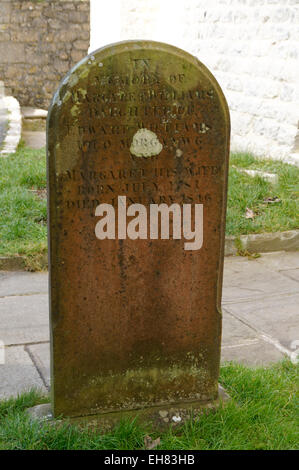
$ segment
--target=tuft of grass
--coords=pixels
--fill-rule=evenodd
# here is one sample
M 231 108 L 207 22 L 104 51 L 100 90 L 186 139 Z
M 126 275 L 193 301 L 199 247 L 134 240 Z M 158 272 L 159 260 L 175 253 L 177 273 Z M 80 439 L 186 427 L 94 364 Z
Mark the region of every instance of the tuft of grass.
M 134 419 L 124 419 L 111 432 L 102 434 L 100 429 L 72 425 L 67 421 L 54 424 L 50 422 L 41 423 L 37 421 L 31 422 L 24 409 L 47 399 L 32 391 L 15 399 L 0 402 L 0 449 L 49 449 L 71 450 L 80 449 L 117 450 L 142 449 L 145 435 L 149 435 L 154 439 L 160 437 L 161 443 L 157 449 L 180 450 L 285 450 L 298 449 L 298 421 L 299 417 L 298 398 L 298 379 L 299 365 L 294 365 L 288 359 L 281 362 L 268 367 L 249 368 L 235 363 L 225 363 L 221 369 L 220 381 L 231 396 L 231 401 L 216 411 L 200 415 L 180 426 L 170 427 L 165 431 L 154 430 Z
M 243 234 L 281 231 L 295 229 L 299 227 L 298 216 L 299 168 L 277 161 L 256 159 L 251 154 L 231 154 L 228 190 L 228 201 L 226 234 L 238 236 Z M 16 154 L 0 159 L 0 256 L 23 255 L 28 270 L 38 270 L 45 266 L 45 259 L 47 248 L 47 217 L 46 200 L 39 197 L 31 190 L 43 190 L 46 186 L 46 164 L 45 149 L 35 150 L 27 149 L 22 141 Z M 274 185 L 257 176 L 253 178 L 245 174 L 239 173 L 233 166 L 243 168 L 263 170 L 277 173 L 279 177 L 278 184 Z M 277 196 L 282 202 L 271 204 L 265 204 L 263 199 Z M 255 214 L 254 219 L 245 219 L 245 213 L 248 206 Z
M 211 450 L 256 450 L 260 449 L 271 450 L 294 449 L 298 447 L 298 428 L 297 424 L 299 416 L 298 407 L 298 375 L 299 367 L 294 365 L 289 361 L 284 361 L 269 367 L 250 368 L 234 363 L 228 363 L 221 368 L 220 381 L 229 393 L 232 399 L 226 406 L 213 413 L 197 418 L 194 422 L 188 421 L 179 433 L 170 431 L 167 437 L 163 439 L 163 448 Z
M 46 403 L 47 398 L 41 394 L 38 390 L 33 389 L 20 395 L 16 398 L 11 398 L 1 401 L 0 402 L 0 422 L 8 416 L 14 414 L 22 413 L 25 409 L 41 403 Z

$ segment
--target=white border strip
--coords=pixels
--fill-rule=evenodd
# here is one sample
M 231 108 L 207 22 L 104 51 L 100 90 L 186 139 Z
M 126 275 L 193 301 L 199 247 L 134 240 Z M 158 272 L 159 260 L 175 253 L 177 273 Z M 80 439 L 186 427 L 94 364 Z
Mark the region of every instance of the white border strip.
M 22 119 L 19 102 L 15 98 L 11 96 L 6 96 L 2 98 L 5 109 L 7 109 L 8 113 L 8 128 L 6 136 L 3 142 L 2 150 L 1 148 L 0 152 L 0 156 L 7 156 L 12 153 L 15 153 L 21 137 L 22 123 Z

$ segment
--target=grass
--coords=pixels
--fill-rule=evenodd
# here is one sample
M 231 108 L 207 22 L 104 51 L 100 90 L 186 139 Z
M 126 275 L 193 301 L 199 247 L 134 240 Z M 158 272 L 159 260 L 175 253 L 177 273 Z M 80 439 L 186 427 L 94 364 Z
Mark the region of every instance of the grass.
M 298 194 L 299 168 L 294 166 L 271 160 L 258 160 L 248 154 L 232 154 L 229 178 L 227 220 L 226 234 L 238 236 L 242 234 L 281 231 L 298 228 Z M 0 159 L 0 256 L 23 255 L 26 261 L 28 269 L 36 270 L 40 267 L 47 250 L 46 200 L 38 198 L 33 192 L 27 191 L 34 189 L 44 189 L 46 185 L 46 165 L 45 150 L 32 150 L 21 145 L 15 155 Z M 254 169 L 258 169 L 277 173 L 279 177 L 278 184 L 274 185 L 258 177 L 251 177 L 240 173 L 232 166 Z M 274 204 L 264 204 L 264 198 L 276 196 L 282 201 Z M 255 213 L 253 220 L 244 218 L 247 206 Z
M 299 207 L 298 202 L 299 182 L 299 168 L 291 165 L 276 161 L 268 160 L 261 160 L 255 159 L 251 154 L 232 154 L 230 160 L 230 166 L 228 192 L 228 203 L 226 233 L 229 235 L 239 235 L 252 233 L 271 232 L 275 232 L 296 229 L 299 227 L 298 211 Z M 276 173 L 278 176 L 278 184 L 272 184 L 264 180 L 260 176 L 253 177 L 239 173 L 233 166 L 241 168 L 260 170 L 270 173 Z M 264 199 L 269 197 L 277 197 L 282 201 L 274 204 L 265 204 Z M 245 212 L 247 207 L 251 209 L 256 214 L 253 220 L 245 218 Z
M 183 425 L 160 432 L 145 427 L 134 419 L 122 421 L 113 431 L 102 435 L 99 430 L 77 427 L 66 422 L 58 426 L 48 423 L 31 422 L 23 410 L 29 407 L 47 400 L 34 391 L 24 394 L 17 398 L 0 402 L 0 450 L 7 449 L 98 449 L 115 450 L 142 449 L 144 445 L 144 437 L 150 434 L 153 440 L 160 436 L 161 442 L 158 449 L 207 450 L 259 450 L 281 450 L 298 449 L 298 373 L 299 367 L 286 360 L 269 367 L 251 368 L 231 363 L 222 366 L 220 380 L 232 398 L 230 402 L 215 412 L 203 415 L 187 422 Z
M 39 199 L 33 193 L 27 190 L 34 189 L 44 189 L 46 186 L 46 163 L 45 150 L 32 150 L 21 146 L 15 154 L 0 160 L 0 205 L 1 209 L 0 222 L 0 256 L 23 255 L 29 259 L 39 256 L 47 251 L 47 217 L 46 200 Z

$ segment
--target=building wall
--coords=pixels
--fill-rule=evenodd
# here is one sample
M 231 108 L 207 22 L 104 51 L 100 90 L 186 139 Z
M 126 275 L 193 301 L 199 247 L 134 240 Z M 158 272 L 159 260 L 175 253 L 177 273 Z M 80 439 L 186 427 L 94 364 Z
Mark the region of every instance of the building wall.
M 107 42 L 139 38 L 156 40 L 170 43 L 188 51 L 199 58 L 213 73 L 223 89 L 229 104 L 232 122 L 232 149 L 237 150 L 249 150 L 259 155 L 299 162 L 299 141 L 298 137 L 299 99 L 298 61 L 299 55 L 299 0 L 160 0 L 110 0 L 102 14 L 102 19 L 105 23 L 105 15 L 110 15 L 110 27 L 108 33 L 92 26 L 102 3 L 97 0 L 91 0 L 91 49 L 102 47 Z M 114 11 L 122 13 L 115 23 L 111 20 Z
M 77 61 L 86 55 L 89 46 L 90 24 L 89 20 L 91 7 L 91 50 L 119 40 L 134 39 L 151 39 L 170 43 L 182 48 L 197 56 L 213 73 L 224 90 L 230 108 L 232 121 L 232 149 L 237 150 L 249 150 L 258 155 L 299 161 L 298 113 L 299 105 L 298 65 L 299 49 L 299 0 L 203 0 L 110 0 L 106 3 L 99 0 L 0 0 L 0 79 L 5 82 L 7 93 L 16 97 L 22 105 L 29 105 L 47 108 L 59 81 Z
M 47 108 L 60 80 L 69 70 L 72 66 L 86 55 L 89 47 L 90 29 L 90 5 L 89 0 L 37 0 L 33 1 L 21 0 L 0 0 L 0 79 L 5 82 L 6 94 L 10 94 L 18 99 L 21 105 Z

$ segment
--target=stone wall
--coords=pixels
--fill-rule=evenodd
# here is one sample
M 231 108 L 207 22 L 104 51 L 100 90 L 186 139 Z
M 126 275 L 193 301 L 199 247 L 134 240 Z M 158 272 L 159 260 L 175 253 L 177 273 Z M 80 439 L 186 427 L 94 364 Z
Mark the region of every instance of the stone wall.
M 111 12 L 121 11 L 120 22 L 112 23 L 109 32 L 109 42 L 127 39 L 149 39 L 167 42 L 190 52 L 199 58 L 214 74 L 224 91 L 230 108 L 232 121 L 232 149 L 237 150 L 248 150 L 258 155 L 299 162 L 299 140 L 298 136 L 299 102 L 298 62 L 299 56 L 299 0 L 164 0 L 151 2 L 136 0 L 110 0 L 107 4 L 102 19 Z M 105 37 L 99 29 L 93 28 L 93 15 L 92 18 L 91 43 L 93 49 L 105 45 Z M 98 0 L 91 0 L 92 11 L 100 8 Z
M 33 1 L 21 0 L 0 0 L 0 80 L 4 81 L 6 89 L 6 94 L 10 94 L 17 98 L 22 105 L 47 108 L 54 92 L 58 86 L 60 80 L 69 70 L 76 63 L 86 55 L 89 47 L 90 25 L 90 7 L 89 0 L 37 0 Z
M 299 0 L 228 0 L 204 2 L 196 0 L 196 9 L 191 6 L 186 10 L 185 37 L 188 37 L 189 49 L 203 61 L 213 71 L 224 90 L 230 107 L 232 120 L 232 148 L 249 150 L 260 155 L 289 159 L 293 152 L 299 152 L 299 147 L 295 148 L 296 135 L 298 131 L 299 111 L 298 64 L 299 52 Z

